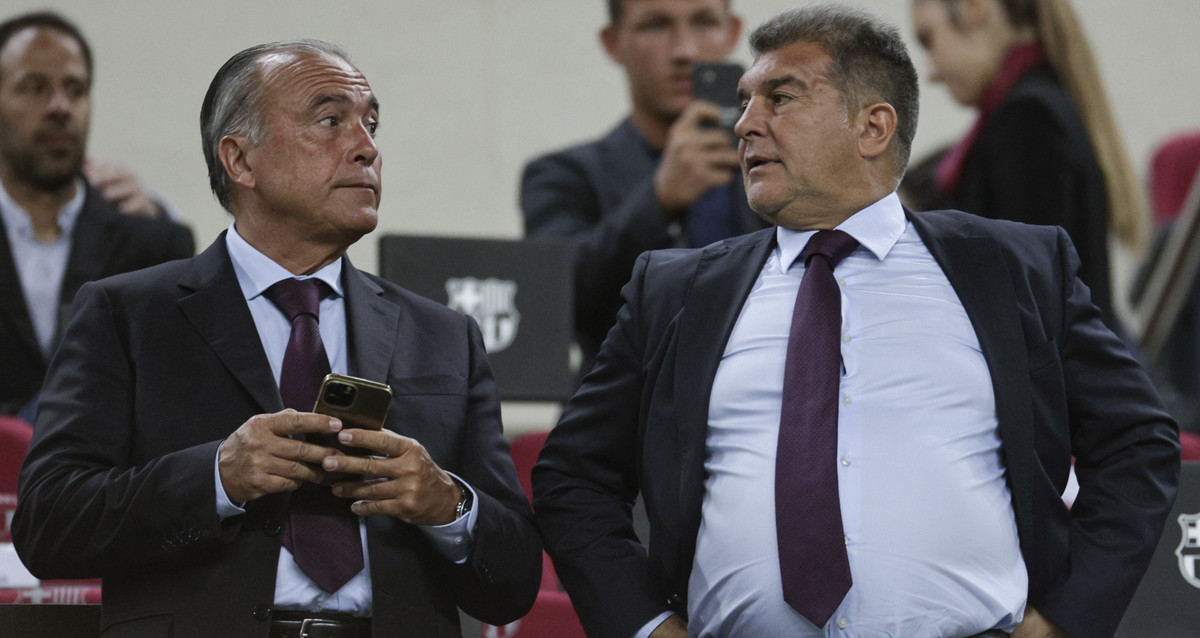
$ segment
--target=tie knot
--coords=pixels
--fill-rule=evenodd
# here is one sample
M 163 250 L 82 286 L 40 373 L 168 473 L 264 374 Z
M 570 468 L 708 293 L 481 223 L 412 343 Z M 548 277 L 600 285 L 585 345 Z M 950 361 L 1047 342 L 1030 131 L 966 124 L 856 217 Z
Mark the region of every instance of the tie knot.
M 806 266 L 812 256 L 821 255 L 829 262 L 831 268 L 835 267 L 858 247 L 859 242 L 847 233 L 839 230 L 823 230 L 817 232 L 809 241 L 802 253 L 802 257 Z
M 303 279 L 288 278 L 280 281 L 268 288 L 263 294 L 281 310 L 291 322 L 298 316 L 306 314 L 319 318 L 319 302 L 326 294 L 328 287 L 324 282 L 315 278 Z

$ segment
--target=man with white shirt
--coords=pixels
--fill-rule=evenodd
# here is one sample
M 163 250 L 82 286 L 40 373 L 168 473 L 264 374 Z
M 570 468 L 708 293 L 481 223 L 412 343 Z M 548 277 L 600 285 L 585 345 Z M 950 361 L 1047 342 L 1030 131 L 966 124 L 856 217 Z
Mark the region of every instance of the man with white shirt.
M 497 392 L 474 321 L 354 268 L 343 253 L 376 225 L 382 160 L 375 139 L 380 107 L 367 81 L 336 46 L 302 39 L 252 47 L 233 56 L 216 74 L 201 109 L 201 133 L 214 195 L 234 215 L 231 227 L 198 257 L 84 286 L 46 385 L 23 475 L 12 535 L 22 559 L 38 577 L 103 577 L 105 636 L 308 636 L 457 635 L 458 607 L 491 624 L 505 624 L 525 614 L 537 592 L 541 546 L 502 436 Z M 383 431 L 361 430 L 311 411 L 320 381 L 330 371 L 388 383 L 394 395 Z M 328 434 L 370 456 L 351 456 L 302 435 Z M 325 482 L 328 471 L 368 477 Z
M 0 22 L 0 362 L 0 414 L 18 414 L 31 421 L 36 411 L 36 398 L 75 293 L 84 282 L 194 255 L 191 231 L 173 221 L 121 215 L 127 202 L 150 202 L 130 174 L 116 166 L 95 164 L 101 174 L 85 175 L 85 149 L 89 127 L 93 65 L 90 48 L 76 26 L 50 11 L 23 14 Z M 113 201 L 118 193 L 105 190 L 115 184 L 125 200 L 119 205 Z
M 565 409 L 534 470 L 535 508 L 544 540 L 589 636 L 904 636 L 908 638 L 1111 636 L 1149 561 L 1177 489 L 1179 455 L 1177 431 L 1141 368 L 1103 323 L 1077 275 L 1078 258 L 1062 229 L 998 222 L 951 211 L 910 214 L 894 193 L 903 174 L 917 122 L 917 76 L 896 29 L 861 11 L 834 5 L 814 5 L 781 13 L 750 36 L 756 60 L 740 83 L 744 112 L 736 128 L 745 187 L 752 208 L 779 227 L 701 249 L 644 253 L 623 293 L 625 305 L 591 375 Z M 628 507 L 640 490 L 652 525 L 648 550 L 632 534 Z M 1080 492 L 1070 511 L 1061 501 L 1074 454 Z

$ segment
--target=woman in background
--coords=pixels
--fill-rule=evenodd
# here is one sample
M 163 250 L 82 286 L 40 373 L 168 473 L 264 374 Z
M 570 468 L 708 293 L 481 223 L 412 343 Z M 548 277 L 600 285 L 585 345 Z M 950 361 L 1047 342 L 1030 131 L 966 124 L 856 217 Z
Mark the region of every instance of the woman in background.
M 1141 194 L 1122 144 L 1089 45 L 1067 0 L 914 0 L 912 8 L 917 38 L 928 55 L 931 81 L 944 83 L 955 100 L 978 110 L 978 119 L 970 132 L 944 155 L 935 168 L 934 183 L 949 205 L 981 216 L 1064 227 L 1076 246 L 1081 260 L 1081 277 L 1111 322 L 1113 315 L 1108 245 L 1110 235 L 1133 256 L 1141 256 L 1147 226 Z

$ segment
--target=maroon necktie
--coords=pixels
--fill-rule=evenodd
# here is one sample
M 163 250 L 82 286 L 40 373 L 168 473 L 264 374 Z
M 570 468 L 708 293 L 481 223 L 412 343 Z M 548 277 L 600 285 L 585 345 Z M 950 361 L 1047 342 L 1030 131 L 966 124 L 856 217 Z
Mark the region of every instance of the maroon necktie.
M 358 518 L 350 511 L 348 501 L 334 496 L 330 487 L 305 483 L 291 496 L 288 522 L 283 533 L 283 543 L 292 554 L 297 565 L 319 586 L 327 592 L 335 592 L 364 568 Z M 327 285 L 316 279 L 283 279 L 263 293 L 291 320 L 292 329 L 283 360 L 279 389 L 285 407 L 305 412 L 313 410 L 322 380 L 331 370 L 319 331 L 319 301 L 326 293 Z
M 840 346 L 841 304 L 839 287 L 833 276 L 833 268 L 859 245 L 856 240 L 840 230 L 816 232 L 802 254 L 807 264 L 795 303 L 785 366 L 780 425 L 776 457 L 775 497 L 777 534 L 784 600 L 818 627 L 824 627 L 853 584 L 845 546 L 838 491 L 837 458 L 838 397 L 841 372 Z

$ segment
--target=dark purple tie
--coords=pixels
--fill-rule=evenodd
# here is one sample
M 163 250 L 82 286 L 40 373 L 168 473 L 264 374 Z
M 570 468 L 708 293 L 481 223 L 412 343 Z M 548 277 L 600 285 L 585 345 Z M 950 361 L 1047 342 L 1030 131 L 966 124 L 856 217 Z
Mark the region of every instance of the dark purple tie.
M 335 592 L 363 568 L 363 557 L 357 517 L 349 509 L 349 501 L 332 496 L 331 487 L 305 483 L 290 499 L 289 519 L 283 534 L 283 543 L 292 554 L 297 565 L 319 586 L 327 592 Z M 319 331 L 319 304 L 327 289 L 327 285 L 316 279 L 283 279 L 263 293 L 291 320 L 292 329 L 283 360 L 279 389 L 285 407 L 304 412 L 312 411 L 323 379 L 331 370 Z
M 811 238 L 802 255 L 807 265 L 794 306 L 785 367 L 779 436 L 777 445 L 775 491 L 776 521 L 784 600 L 818 627 L 824 627 L 850 588 L 852 581 L 845 545 L 838 490 L 837 459 L 838 399 L 841 371 L 840 345 L 841 303 L 839 287 L 833 276 L 833 268 L 859 245 L 857 241 L 841 230 L 819 231 Z

